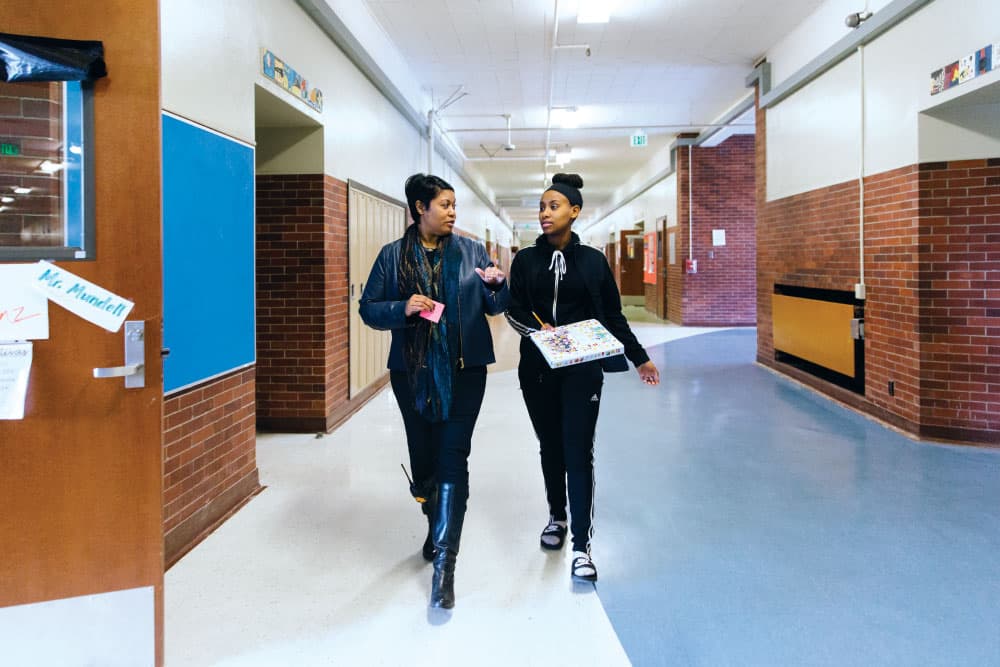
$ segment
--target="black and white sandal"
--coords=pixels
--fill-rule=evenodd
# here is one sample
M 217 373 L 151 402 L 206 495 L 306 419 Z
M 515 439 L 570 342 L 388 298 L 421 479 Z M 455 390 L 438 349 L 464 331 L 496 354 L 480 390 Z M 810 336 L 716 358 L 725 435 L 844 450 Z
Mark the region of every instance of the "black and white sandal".
M 598 577 L 596 568 L 589 554 L 583 552 L 575 551 L 572 563 L 571 574 L 574 580 L 585 582 L 596 582 Z
M 567 533 L 567 521 L 557 521 L 550 517 L 549 523 L 543 530 L 540 537 L 540 545 L 543 549 L 550 550 L 558 550 L 563 547 Z

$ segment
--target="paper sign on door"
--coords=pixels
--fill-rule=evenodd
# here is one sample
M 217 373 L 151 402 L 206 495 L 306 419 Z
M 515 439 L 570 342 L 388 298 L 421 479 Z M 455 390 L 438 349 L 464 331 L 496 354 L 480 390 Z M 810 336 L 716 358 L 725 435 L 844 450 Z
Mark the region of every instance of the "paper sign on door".
M 32 358 L 32 343 L 0 344 L 0 419 L 7 420 L 18 420 L 23 419 L 26 394 Z
M 48 316 L 48 303 L 44 296 L 29 286 L 37 270 L 37 264 L 18 264 L 0 265 L 0 284 L 3 288 L 0 292 L 0 341 L 48 339 L 49 335 Z
M 35 275 L 30 284 L 49 299 L 77 315 L 112 332 L 118 331 L 134 306 L 134 303 L 48 262 L 42 260 L 35 265 Z

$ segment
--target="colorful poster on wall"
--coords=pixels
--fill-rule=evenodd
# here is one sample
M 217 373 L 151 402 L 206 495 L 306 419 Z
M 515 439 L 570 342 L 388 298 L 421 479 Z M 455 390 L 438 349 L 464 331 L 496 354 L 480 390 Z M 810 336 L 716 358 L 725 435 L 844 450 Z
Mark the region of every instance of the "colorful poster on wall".
M 933 70 L 930 75 L 930 94 L 934 95 L 954 87 L 995 70 L 1000 69 L 1000 43 L 993 43 L 982 47 L 957 61 L 939 69 Z
M 945 77 L 944 86 L 946 90 L 958 85 L 958 74 L 959 62 L 957 61 L 950 64 L 945 67 Z
M 944 90 L 944 69 L 942 68 L 934 71 L 931 75 L 930 94 L 935 95 Z
M 284 90 L 302 101 L 317 111 L 322 111 L 323 105 L 323 99 L 322 92 L 316 88 L 310 89 L 308 81 L 292 68 L 265 48 L 262 52 L 262 73 Z
M 971 54 L 962 58 L 959 63 L 958 83 L 963 83 L 975 77 L 976 73 L 975 62 L 975 54 Z
M 657 246 L 657 232 L 649 232 L 644 235 L 644 284 L 656 284 Z
M 981 48 L 976 54 L 976 64 L 977 76 L 988 73 L 992 68 L 992 45 Z

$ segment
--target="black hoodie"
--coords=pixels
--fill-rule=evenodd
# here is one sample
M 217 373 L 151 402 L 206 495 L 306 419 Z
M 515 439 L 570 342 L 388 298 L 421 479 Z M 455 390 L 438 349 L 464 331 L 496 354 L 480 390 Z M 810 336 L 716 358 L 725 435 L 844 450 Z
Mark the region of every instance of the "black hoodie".
M 510 269 L 509 281 L 511 300 L 506 314 L 509 322 L 522 336 L 520 350 L 524 362 L 546 366 L 541 354 L 526 335 L 541 328 L 535 314 L 544 322 L 557 326 L 592 318 L 597 319 L 624 345 L 624 354 L 636 367 L 648 361 L 649 357 L 631 330 L 622 312 L 620 294 L 606 259 L 600 251 L 582 244 L 576 234 L 572 233 L 570 243 L 560 252 L 565 264 L 565 274 L 560 271 L 559 257 L 552 259 L 557 251 L 548 241 L 546 235 L 540 235 L 534 245 L 520 250 L 515 256 Z M 628 370 L 624 359 L 619 356 L 601 360 L 604 370 L 614 372 Z

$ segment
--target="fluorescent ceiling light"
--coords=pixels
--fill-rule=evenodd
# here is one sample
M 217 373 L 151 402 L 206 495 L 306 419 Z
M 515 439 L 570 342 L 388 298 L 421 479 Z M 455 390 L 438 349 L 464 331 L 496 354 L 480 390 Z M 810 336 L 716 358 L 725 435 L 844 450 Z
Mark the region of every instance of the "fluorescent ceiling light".
M 8 196 L 3 196 L 5 197 L 0 198 L 0 203 L 12 203 L 16 200 L 12 197 Z
M 12 186 L 13 191 L 15 194 L 19 194 L 24 195 L 32 193 L 32 188 L 15 186 Z
M 62 169 L 64 165 L 60 163 L 55 163 L 51 161 L 46 159 L 39 166 L 39 170 L 43 172 L 48 174 L 52 174 Z
M 552 123 L 557 125 L 565 129 L 573 129 L 579 127 L 579 121 L 576 107 L 553 107 L 551 114 Z
M 610 0 L 579 0 L 578 15 L 577 22 L 582 24 L 593 23 L 608 23 L 610 18 L 611 6 Z

